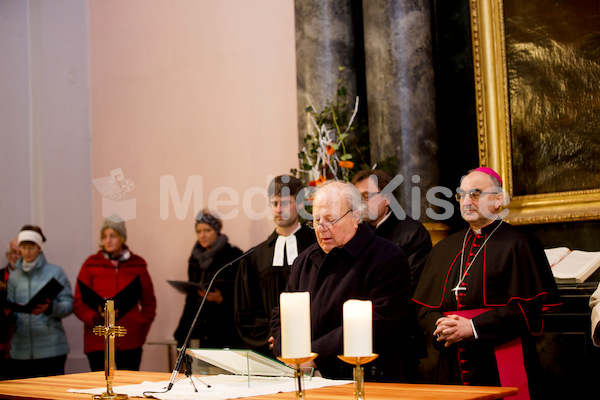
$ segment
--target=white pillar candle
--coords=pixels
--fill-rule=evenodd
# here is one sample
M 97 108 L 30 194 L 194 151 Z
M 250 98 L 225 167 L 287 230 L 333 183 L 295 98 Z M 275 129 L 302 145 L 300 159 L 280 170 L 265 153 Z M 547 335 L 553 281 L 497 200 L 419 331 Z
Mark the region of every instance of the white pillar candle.
M 358 300 L 347 300 L 343 306 L 343 328 L 344 350 L 344 356 L 349 357 L 364 357 L 372 355 L 372 302 L 369 300 L 364 301 Z
M 297 292 L 289 293 L 283 292 L 280 296 L 281 343 L 282 349 L 282 358 L 301 358 L 310 356 L 311 350 L 310 306 L 310 297 L 309 292 Z

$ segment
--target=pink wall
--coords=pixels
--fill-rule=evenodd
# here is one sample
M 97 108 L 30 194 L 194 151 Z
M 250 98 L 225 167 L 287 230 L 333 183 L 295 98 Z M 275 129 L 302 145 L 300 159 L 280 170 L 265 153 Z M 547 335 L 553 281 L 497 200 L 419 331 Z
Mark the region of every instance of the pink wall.
M 92 178 L 107 177 L 112 169 L 121 168 L 125 176 L 134 182 L 135 218 L 127 222 L 129 247 L 148 261 L 158 299 L 158 314 L 149 336 L 148 341 L 161 341 L 172 338 L 183 307 L 183 296 L 166 284 L 166 279 L 186 279 L 187 260 L 195 240 L 193 199 L 180 220 L 175 214 L 175 206 L 169 202 L 169 217 L 162 220 L 160 213 L 161 176 L 172 176 L 182 197 L 189 176 L 201 176 L 202 190 L 194 192 L 197 204 L 208 207 L 209 196 L 221 185 L 239 196 L 239 203 L 218 208 L 221 214 L 238 213 L 237 217 L 224 221 L 224 231 L 234 244 L 245 250 L 265 239 L 274 226 L 268 217 L 253 220 L 244 209 L 244 194 L 256 187 L 263 188 L 271 177 L 296 167 L 297 137 L 294 18 L 293 0 L 190 0 L 186 1 L 104 0 L 89 2 L 89 33 L 92 157 Z M 167 370 L 166 349 L 146 345 L 142 367 L 146 370 Z M 93 195 L 94 237 L 97 242 L 102 221 L 102 196 L 95 190 Z M 256 213 L 266 209 L 265 198 L 256 194 L 251 204 Z
M 43 246 L 43 251 L 48 261 L 63 268 L 73 286 L 82 263 L 95 247 L 93 231 L 90 132 L 88 28 L 88 4 L 79 0 L 66 0 L 57 2 L 14 0 L 2 0 L 0 4 L 0 46 L 2 53 L 0 65 L 0 185 L 3 194 L 0 203 L 0 245 L 5 246 L 25 224 L 40 225 L 47 239 Z M 83 324 L 73 315 L 69 315 L 63 322 L 71 350 L 66 365 L 66 372 L 79 372 L 88 368 L 88 362 L 83 353 Z

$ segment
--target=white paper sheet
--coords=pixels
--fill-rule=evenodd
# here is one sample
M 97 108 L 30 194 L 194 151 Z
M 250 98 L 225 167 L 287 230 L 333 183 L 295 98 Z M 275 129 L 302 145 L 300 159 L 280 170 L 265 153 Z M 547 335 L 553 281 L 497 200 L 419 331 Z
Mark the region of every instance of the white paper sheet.
M 249 381 L 247 376 L 225 375 L 193 377 L 198 392 L 195 392 L 189 378 L 183 378 L 176 382 L 170 391 L 165 393 L 146 393 L 150 396 L 159 399 L 169 400 L 192 399 L 196 398 L 204 400 L 223 400 L 271 394 L 282 392 L 292 392 L 296 391 L 294 379 L 285 377 L 251 377 Z M 159 392 L 164 392 L 168 384 L 167 380 L 162 382 L 145 382 L 136 385 L 118 386 L 113 388 L 114 393 L 126 394 L 130 397 L 144 397 L 144 392 L 154 391 Z M 346 380 L 334 380 L 314 377 L 311 379 L 305 378 L 303 384 L 305 389 L 309 389 L 348 384 L 354 382 Z M 101 394 L 106 391 L 106 387 L 87 390 L 71 389 L 67 392 L 93 394 Z M 210 389 L 205 385 L 211 385 Z M 198 379 L 205 383 L 203 385 Z

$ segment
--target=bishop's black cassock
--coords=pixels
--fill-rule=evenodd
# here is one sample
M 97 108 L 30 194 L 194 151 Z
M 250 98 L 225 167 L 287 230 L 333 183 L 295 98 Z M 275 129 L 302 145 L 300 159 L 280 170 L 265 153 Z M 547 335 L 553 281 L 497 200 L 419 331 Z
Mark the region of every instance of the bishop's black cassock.
M 521 232 L 501 219 L 497 219 L 477 234 L 470 229 L 460 231 L 437 244 L 431 252 L 415 292 L 413 300 L 422 306 L 419 315 L 420 322 L 426 334 L 431 334 L 436 328 L 435 322 L 448 313 L 484 308 L 488 311 L 472 319 L 478 338 L 461 341 L 446 348 L 442 343 L 434 342 L 440 353 L 438 368 L 438 382 L 443 383 L 482 385 L 501 385 L 494 348 L 519 337 L 522 341 L 525 368 L 530 384 L 530 392 L 539 376 L 539 361 L 533 336 L 542 332 L 542 307 L 558 304 L 558 291 L 542 246 L 538 240 Z M 464 280 L 461 281 L 461 260 Z

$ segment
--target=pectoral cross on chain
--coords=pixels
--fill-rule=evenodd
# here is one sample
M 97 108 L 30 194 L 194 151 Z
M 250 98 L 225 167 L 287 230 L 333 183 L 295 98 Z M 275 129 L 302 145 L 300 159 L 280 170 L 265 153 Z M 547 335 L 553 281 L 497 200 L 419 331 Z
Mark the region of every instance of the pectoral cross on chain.
M 104 336 L 105 342 L 105 376 L 107 384 L 107 391 L 101 395 L 92 396 L 95 400 L 114 399 L 128 399 L 127 394 L 117 394 L 113 392 L 112 387 L 114 378 L 115 362 L 115 337 L 123 337 L 126 333 L 126 329 L 123 327 L 115 325 L 115 321 L 114 300 L 107 300 L 105 306 L 104 311 L 105 325 L 94 326 L 93 333 L 99 336 Z
M 454 292 L 456 300 L 458 301 L 459 295 L 459 291 L 466 291 L 466 287 L 462 286 L 460 286 L 460 282 L 456 287 L 451 290 L 453 292 Z

